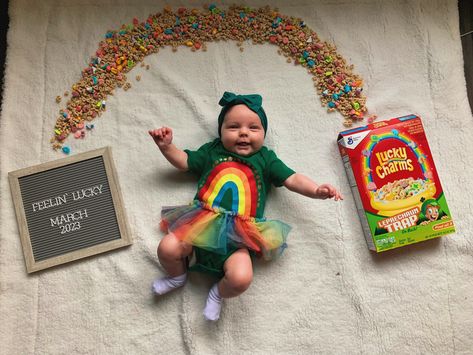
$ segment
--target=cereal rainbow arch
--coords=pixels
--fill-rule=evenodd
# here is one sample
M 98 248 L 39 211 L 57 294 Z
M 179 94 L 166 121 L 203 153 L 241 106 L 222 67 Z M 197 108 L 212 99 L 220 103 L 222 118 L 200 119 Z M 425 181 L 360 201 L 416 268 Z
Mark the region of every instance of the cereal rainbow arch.
M 125 75 L 140 63 L 144 66 L 143 60 L 146 56 L 159 51 L 161 47 L 170 46 L 174 52 L 180 46 L 188 47 L 191 51 L 206 50 L 206 42 L 234 40 L 243 52 L 242 41 L 251 40 L 253 44 L 262 44 L 267 42 L 279 46 L 278 53 L 287 57 L 287 62 L 303 66 L 313 78 L 315 88 L 321 99 L 322 105 L 328 107 L 328 111 L 338 110 L 345 119 L 344 126 L 351 126 L 354 121 L 362 120 L 367 110 L 365 105 L 366 99 L 362 92 L 363 80 L 352 72 L 353 67 L 338 53 L 334 45 L 320 40 L 317 34 L 306 25 L 301 19 L 281 14 L 278 9 L 269 7 L 253 8 L 241 6 L 232 6 L 227 9 L 221 9 L 214 5 L 209 5 L 204 10 L 180 8 L 175 12 L 168 6 L 161 12 L 150 15 L 143 23 L 135 18 L 132 24 L 122 25 L 120 29 L 107 31 L 90 61 L 88 67 L 82 71 L 82 78 L 71 87 L 71 95 L 64 108 L 59 111 L 51 141 L 54 149 L 64 148 L 63 143 L 71 133 L 77 138 L 84 138 L 86 129 L 94 126 L 88 123 L 101 115 L 106 108 L 106 98 L 118 87 L 127 90 L 132 86 Z M 56 96 L 56 102 L 61 102 L 61 96 Z M 69 96 L 67 91 L 63 96 Z

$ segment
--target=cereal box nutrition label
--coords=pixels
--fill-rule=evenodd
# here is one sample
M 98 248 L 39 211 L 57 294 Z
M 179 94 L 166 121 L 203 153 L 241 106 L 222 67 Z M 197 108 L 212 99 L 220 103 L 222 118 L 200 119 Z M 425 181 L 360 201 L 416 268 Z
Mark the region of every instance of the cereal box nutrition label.
M 369 249 L 379 252 L 437 237 L 454 232 L 454 227 L 427 141 L 420 117 L 412 115 L 375 123 L 365 126 L 341 132 L 338 137 L 339 148 Z

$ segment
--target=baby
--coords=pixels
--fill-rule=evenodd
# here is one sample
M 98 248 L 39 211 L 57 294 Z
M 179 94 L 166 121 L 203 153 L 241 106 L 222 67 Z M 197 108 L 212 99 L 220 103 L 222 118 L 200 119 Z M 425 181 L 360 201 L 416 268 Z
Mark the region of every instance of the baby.
M 220 279 L 210 290 L 204 311 L 205 319 L 214 321 L 219 318 L 222 299 L 238 296 L 246 290 L 252 281 L 252 257 L 262 257 L 269 260 L 281 254 L 286 245 L 286 239 L 291 227 L 278 220 L 267 220 L 264 216 L 265 199 L 271 184 L 277 187 L 284 186 L 290 190 L 312 198 L 341 200 L 342 196 L 336 188 L 329 184 L 318 185 L 309 178 L 290 169 L 270 150 L 263 145 L 268 127 L 267 117 L 262 107 L 261 95 L 236 95 L 226 91 L 219 102 L 222 107 L 218 120 L 218 132 L 220 137 L 200 147 L 197 151 L 181 150 L 172 143 L 173 133 L 171 128 L 165 127 L 149 131 L 164 157 L 179 170 L 192 172 L 199 176 L 198 190 L 192 203 L 183 206 L 163 207 L 161 227 L 167 234 L 160 243 L 157 251 L 159 261 L 169 276 L 154 281 L 152 288 L 156 294 L 162 295 L 185 284 L 188 270 L 202 271 L 214 275 Z M 188 258 L 194 251 L 196 258 L 195 265 L 188 267 Z

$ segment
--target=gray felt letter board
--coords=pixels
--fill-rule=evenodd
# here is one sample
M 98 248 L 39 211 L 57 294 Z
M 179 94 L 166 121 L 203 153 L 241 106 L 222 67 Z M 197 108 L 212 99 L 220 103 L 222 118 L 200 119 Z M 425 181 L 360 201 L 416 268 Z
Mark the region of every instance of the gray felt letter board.
M 107 147 L 8 173 L 28 273 L 125 246 L 130 245 L 131 239 L 110 148 Z

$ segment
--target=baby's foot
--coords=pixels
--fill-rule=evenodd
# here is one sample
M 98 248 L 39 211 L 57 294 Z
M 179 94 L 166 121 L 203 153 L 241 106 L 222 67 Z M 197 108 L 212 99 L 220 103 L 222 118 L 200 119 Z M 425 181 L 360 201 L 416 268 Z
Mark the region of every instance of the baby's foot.
M 187 273 L 174 277 L 166 277 L 158 279 L 155 280 L 152 285 L 152 289 L 155 294 L 159 295 L 163 295 L 177 288 L 181 287 L 185 284 L 187 277 Z
M 216 283 L 210 291 L 207 299 L 205 308 L 203 313 L 205 318 L 210 321 L 217 321 L 219 318 L 221 307 L 222 299 L 219 293 L 218 287 Z

